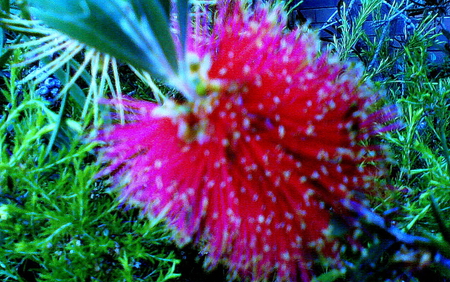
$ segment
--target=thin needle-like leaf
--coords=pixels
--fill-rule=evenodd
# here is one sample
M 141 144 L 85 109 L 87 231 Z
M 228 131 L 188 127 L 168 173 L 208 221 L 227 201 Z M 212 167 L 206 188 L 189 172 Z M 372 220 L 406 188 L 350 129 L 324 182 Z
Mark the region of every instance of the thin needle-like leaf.
M 448 227 L 447 227 L 441 211 L 435 199 L 431 195 L 430 199 L 432 210 L 435 218 L 438 224 L 440 232 L 441 232 L 443 237 L 446 242 L 450 243 L 450 231 Z

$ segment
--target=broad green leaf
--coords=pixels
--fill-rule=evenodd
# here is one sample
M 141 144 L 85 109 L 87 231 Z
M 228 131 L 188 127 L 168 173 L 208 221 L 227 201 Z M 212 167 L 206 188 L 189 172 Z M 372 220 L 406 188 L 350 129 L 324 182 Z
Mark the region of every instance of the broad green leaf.
M 53 28 L 83 43 L 96 49 L 101 52 L 106 53 L 116 58 L 127 62 L 135 67 L 146 71 L 163 79 L 170 79 L 177 71 L 177 57 L 175 47 L 169 27 L 169 21 L 161 4 L 155 0 L 132 0 L 128 2 L 120 0 L 61 0 L 57 1 L 49 0 L 30 0 L 32 11 L 37 17 Z
M 162 50 L 174 70 L 178 68 L 176 50 L 170 30 L 170 1 L 166 0 L 159 1 L 157 0 L 130 0 L 139 21 L 150 24 L 151 29 L 154 33 L 157 40 L 163 48 Z M 160 3 L 165 3 L 164 5 Z

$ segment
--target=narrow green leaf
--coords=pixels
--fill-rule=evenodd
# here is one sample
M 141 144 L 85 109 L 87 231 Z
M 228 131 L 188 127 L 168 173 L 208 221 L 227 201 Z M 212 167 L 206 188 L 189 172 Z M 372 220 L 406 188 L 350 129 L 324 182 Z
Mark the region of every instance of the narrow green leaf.
M 1 26 L 0 28 L 0 54 L 3 53 L 4 49 L 3 46 L 4 48 L 4 44 L 3 44 L 5 37 L 5 32 L 3 28 Z
M 180 31 L 180 40 L 181 46 L 182 58 L 184 58 L 186 47 L 187 31 L 188 27 L 189 7 L 189 1 L 187 0 L 177 0 L 178 19 Z
M 64 94 L 61 101 L 60 109 L 56 122 L 55 129 L 53 130 L 48 143 L 46 152 L 45 154 L 45 158 L 47 158 L 50 154 L 59 132 L 63 118 L 64 118 L 64 113 L 66 105 L 67 97 L 67 93 L 64 93 Z
M 433 196 L 430 196 L 430 200 L 433 213 L 434 216 L 438 224 L 440 232 L 441 232 L 444 239 L 447 243 L 450 243 L 450 231 L 448 227 L 447 227 L 441 211 L 436 201 Z
M 331 270 L 327 272 L 320 275 L 320 276 L 313 278 L 312 282 L 331 282 L 341 279 L 345 276 L 345 272 L 338 270 Z

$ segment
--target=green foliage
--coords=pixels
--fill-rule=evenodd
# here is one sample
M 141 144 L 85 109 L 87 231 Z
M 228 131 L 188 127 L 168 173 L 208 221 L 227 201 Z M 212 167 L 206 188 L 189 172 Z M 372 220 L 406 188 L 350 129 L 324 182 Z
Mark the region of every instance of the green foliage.
M 144 1 L 133 0 L 129 1 L 113 0 L 100 1 L 92 0 L 74 1 L 70 0 L 52 1 L 41 0 L 37 1 L 31 0 L 30 3 L 33 8 L 33 13 L 50 26 L 91 47 L 129 63 L 135 67 L 167 80 L 171 79 L 178 70 L 178 59 L 173 39 L 170 30 L 170 1 L 161 1 L 156 0 Z M 187 1 L 178 0 L 178 6 L 182 14 L 178 17 L 181 19 L 180 24 L 182 33 L 186 34 L 187 8 Z
M 441 281 L 449 280 L 448 262 L 441 264 L 421 256 L 431 250 L 437 250 L 448 258 L 449 240 L 450 194 L 448 190 L 450 186 L 450 153 L 449 149 L 450 121 L 450 79 L 432 75 L 437 64 L 431 61 L 430 48 L 439 44 L 436 39 L 439 34 L 435 29 L 437 16 L 410 14 L 413 1 L 395 1 L 391 4 L 381 1 L 361 1 L 362 7 L 350 11 L 344 4 L 340 14 L 339 34 L 327 48 L 338 54 L 340 58 L 358 58 L 366 67 L 366 78 L 374 81 L 386 91 L 383 104 L 396 104 L 403 114 L 399 118 L 403 123 L 403 129 L 380 134 L 381 141 L 391 147 L 392 163 L 389 168 L 390 184 L 382 198 L 373 199 L 373 206 L 378 213 L 384 213 L 393 224 L 409 234 L 419 235 L 431 239 L 431 245 L 422 249 L 418 246 L 395 251 L 395 245 L 384 245 L 391 239 L 383 240 L 368 249 L 368 257 L 358 262 L 356 269 L 362 282 L 369 277 L 385 277 L 393 268 L 399 276 L 402 272 L 398 264 L 399 260 L 410 265 L 409 273 L 403 273 L 403 278 L 407 274 L 409 281 L 422 281 L 414 274 L 425 265 L 429 266 L 427 273 Z M 415 23 L 401 36 L 393 37 L 389 32 L 394 20 L 399 18 L 406 22 Z M 369 37 L 364 30 L 370 17 L 376 34 Z M 361 263 L 372 263 L 375 268 L 363 269 Z M 421 259 L 427 263 L 421 266 L 417 264 Z
M 116 191 L 108 191 L 103 182 L 94 178 L 101 166 L 95 162 L 94 148 L 99 145 L 85 138 L 94 119 L 96 107 L 90 106 L 84 115 L 75 111 L 68 118 L 65 110 L 61 116 L 48 108 L 48 103 L 35 95 L 32 84 L 17 85 L 23 70 L 10 66 L 10 78 L 5 80 L 1 95 L 0 132 L 0 280 L 5 281 L 164 281 L 178 277 L 174 270 L 179 261 L 173 256 L 167 231 L 162 224 L 140 217 L 138 210 L 121 207 L 116 199 Z M 49 144 L 56 127 L 60 127 L 54 140 L 54 148 Z M 15 51 L 14 60 L 21 56 L 20 51 Z M 68 101 L 69 105 L 77 105 L 72 101 Z
M 436 230 L 436 223 L 431 209 L 430 196 L 434 196 L 443 210 L 444 218 L 449 215 L 449 208 L 450 195 L 447 190 L 450 183 L 449 152 L 448 145 L 449 127 L 450 79 L 434 79 L 431 74 L 432 68 L 429 49 L 436 44 L 435 17 L 425 15 L 408 20 L 417 22 L 416 26 L 399 38 L 395 39 L 385 32 L 395 18 L 406 18 L 412 6 L 411 1 L 399 1 L 391 5 L 378 1 L 361 1 L 362 6 L 351 15 L 344 5 L 340 20 L 340 33 L 329 47 L 342 58 L 359 57 L 366 66 L 366 77 L 375 81 L 387 91 L 385 104 L 397 104 L 403 114 L 400 118 L 404 124 L 404 129 L 383 134 L 382 138 L 393 148 L 392 155 L 394 161 L 391 168 L 392 184 L 395 188 L 389 191 L 386 198 L 380 199 L 383 203 L 376 208 L 383 211 L 400 206 L 401 212 L 394 220 L 407 231 L 417 227 L 417 231 L 430 232 Z M 372 18 L 372 24 L 376 25 L 375 34 L 371 39 L 364 33 L 364 25 L 368 18 Z M 357 43 L 365 47 L 361 49 L 354 48 Z M 381 13 L 383 5 L 390 9 Z M 394 40 L 397 44 L 396 48 L 391 47 Z

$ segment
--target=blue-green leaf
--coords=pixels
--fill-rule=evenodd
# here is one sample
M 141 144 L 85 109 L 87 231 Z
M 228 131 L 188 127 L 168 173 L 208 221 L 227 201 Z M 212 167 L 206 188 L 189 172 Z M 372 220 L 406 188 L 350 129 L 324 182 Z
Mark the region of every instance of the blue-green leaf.
M 150 24 L 151 29 L 154 33 L 157 40 L 163 48 L 162 50 L 173 69 L 177 69 L 178 67 L 176 50 L 170 30 L 170 1 L 166 0 L 161 1 L 166 5 L 162 5 L 158 0 L 130 0 L 136 14 L 138 20 L 146 24 L 146 23 Z
M 116 0 L 60 0 L 56 1 L 50 0 L 30 0 L 32 11 L 37 17 L 53 28 L 101 52 L 109 54 L 116 58 L 127 62 L 135 67 L 146 71 L 168 81 L 177 71 L 177 56 L 169 26 L 169 20 L 163 6 L 156 0 L 132 0 L 128 1 Z

